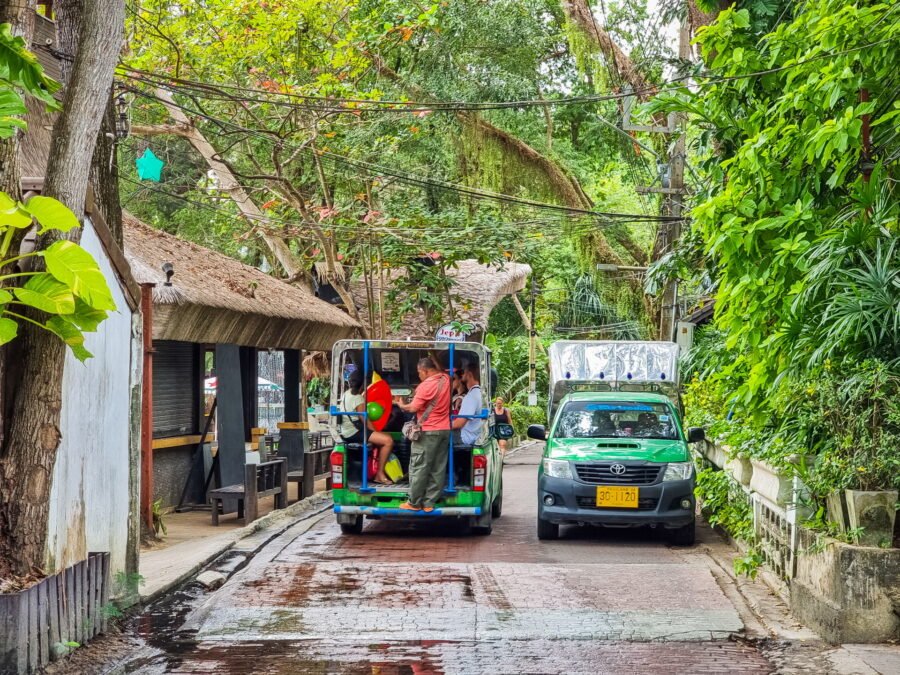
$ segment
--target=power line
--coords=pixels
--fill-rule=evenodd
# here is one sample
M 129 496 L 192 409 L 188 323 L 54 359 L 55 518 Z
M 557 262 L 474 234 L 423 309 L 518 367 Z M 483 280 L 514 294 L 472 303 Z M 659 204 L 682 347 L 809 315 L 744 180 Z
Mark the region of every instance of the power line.
M 563 214 L 587 216 L 614 221 L 631 222 L 645 221 L 650 222 L 666 222 L 673 219 L 667 216 L 652 216 L 644 214 L 626 214 L 605 212 L 575 207 L 552 204 L 474 188 L 457 183 L 422 177 L 361 160 L 356 160 L 339 154 L 310 147 L 296 147 L 287 145 L 281 142 L 284 149 L 288 151 L 299 151 L 309 154 L 313 153 L 324 159 L 367 171 L 371 175 L 394 178 L 402 182 L 420 187 L 428 187 L 452 191 L 470 197 L 507 203 L 558 212 Z M 158 97 L 145 92 L 136 91 L 139 95 L 175 106 L 187 113 L 196 117 L 201 117 L 220 126 L 230 127 L 234 130 L 249 134 L 270 142 L 277 142 L 273 135 L 244 127 L 233 122 L 213 118 L 205 113 L 171 101 L 164 101 Z
M 691 79 L 700 80 L 693 83 L 695 87 L 705 87 L 727 82 L 759 77 L 795 68 L 817 60 L 841 56 L 898 40 L 898 37 L 891 37 L 839 51 L 828 51 L 782 66 L 735 75 L 706 78 L 702 75 L 685 75 L 664 81 L 658 85 L 651 85 L 634 91 L 553 99 L 528 99 L 504 101 L 434 101 L 394 100 L 335 97 L 272 91 L 245 86 L 220 84 L 215 85 L 140 69 L 123 64 L 119 76 L 157 86 L 164 81 L 173 92 L 179 89 L 216 93 L 228 100 L 283 105 L 332 113 L 349 113 L 382 111 L 397 112 L 457 112 L 585 104 L 616 100 L 632 96 L 664 94 L 679 88 L 667 89 L 667 85 L 677 85 Z M 322 106 L 281 102 L 267 98 L 263 99 L 228 94 L 227 90 L 277 97 L 293 100 L 319 102 Z

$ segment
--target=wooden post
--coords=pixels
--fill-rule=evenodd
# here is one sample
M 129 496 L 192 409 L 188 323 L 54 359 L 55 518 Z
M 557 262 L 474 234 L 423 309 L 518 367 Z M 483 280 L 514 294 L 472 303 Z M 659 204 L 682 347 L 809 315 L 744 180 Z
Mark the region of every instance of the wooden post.
M 281 490 L 276 496 L 276 508 L 283 509 L 287 507 L 288 503 L 287 459 L 281 459 L 276 467 L 279 485 Z
M 153 532 L 152 502 L 153 498 L 153 454 L 152 446 L 153 426 L 153 408 L 152 395 L 153 375 L 152 310 L 152 290 L 156 284 L 141 284 L 141 308 L 143 319 L 143 367 L 141 423 L 141 474 L 140 507 L 142 522 L 148 533 Z
M 249 524 L 255 521 L 258 516 L 258 504 L 257 473 L 258 465 L 248 463 L 245 467 L 244 513 L 244 525 Z
M 300 490 L 299 499 L 303 499 L 312 495 L 315 489 L 315 479 L 317 452 L 306 451 L 303 456 L 303 477 Z

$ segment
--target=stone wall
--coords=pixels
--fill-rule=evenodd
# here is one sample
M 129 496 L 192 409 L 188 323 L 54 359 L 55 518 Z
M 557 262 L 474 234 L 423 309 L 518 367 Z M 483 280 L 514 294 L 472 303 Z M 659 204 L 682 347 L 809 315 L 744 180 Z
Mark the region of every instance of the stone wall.
M 900 638 L 900 620 L 896 612 L 900 611 L 900 549 L 885 549 L 850 545 L 829 538 L 817 543 L 815 535 L 807 530 L 800 530 L 801 553 L 797 558 L 796 576 L 790 582 L 791 609 L 797 617 L 831 643 L 877 643 Z

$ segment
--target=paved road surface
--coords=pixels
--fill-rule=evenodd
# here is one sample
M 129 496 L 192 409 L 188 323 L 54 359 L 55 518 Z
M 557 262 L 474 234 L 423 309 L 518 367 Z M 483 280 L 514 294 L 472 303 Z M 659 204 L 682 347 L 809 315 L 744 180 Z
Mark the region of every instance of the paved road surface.
M 462 536 L 450 525 L 369 522 L 360 536 L 343 536 L 330 514 L 310 529 L 294 527 L 272 542 L 188 617 L 180 637 L 130 662 L 125 671 L 144 673 L 364 673 L 385 675 L 407 673 L 769 673 L 773 666 L 752 646 L 729 638 L 743 630 L 742 619 L 710 571 L 709 558 L 697 549 L 670 548 L 656 532 L 565 528 L 560 542 L 538 542 L 535 532 L 536 467 L 540 451 L 533 447 L 511 458 L 504 470 L 504 513 L 489 537 Z

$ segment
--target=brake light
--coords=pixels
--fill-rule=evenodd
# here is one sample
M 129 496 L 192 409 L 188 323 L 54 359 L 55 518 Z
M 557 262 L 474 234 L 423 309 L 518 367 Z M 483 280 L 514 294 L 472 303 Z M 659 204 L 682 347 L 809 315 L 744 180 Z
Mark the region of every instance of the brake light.
M 473 458 L 473 490 L 479 492 L 483 492 L 485 488 L 486 473 L 487 467 L 487 457 L 484 455 L 475 455 Z
M 343 489 L 343 484 L 344 454 L 336 451 L 331 453 L 330 458 L 331 467 L 332 489 Z

